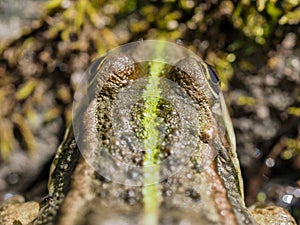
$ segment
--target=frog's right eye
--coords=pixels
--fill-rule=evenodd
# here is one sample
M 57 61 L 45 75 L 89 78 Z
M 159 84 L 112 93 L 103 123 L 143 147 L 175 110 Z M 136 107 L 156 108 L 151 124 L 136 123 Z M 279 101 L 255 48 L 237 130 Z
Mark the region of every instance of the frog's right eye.
M 210 79 L 213 83 L 218 84 L 220 80 L 215 70 L 208 64 L 207 63 L 208 70 L 209 76 L 210 74 Z
M 220 87 L 220 80 L 218 75 L 214 68 L 210 65 L 206 63 L 203 63 L 202 68 L 204 69 L 207 82 L 208 82 L 210 90 L 211 90 L 214 97 L 217 98 L 219 97 Z

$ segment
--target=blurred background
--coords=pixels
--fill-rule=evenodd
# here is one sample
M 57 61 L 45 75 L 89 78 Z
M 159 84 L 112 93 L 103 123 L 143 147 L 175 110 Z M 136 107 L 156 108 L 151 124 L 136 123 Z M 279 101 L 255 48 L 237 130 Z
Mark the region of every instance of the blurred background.
M 186 46 L 216 68 L 222 81 L 222 87 L 234 125 L 237 141 L 237 148 L 245 184 L 246 201 L 248 205 L 256 203 L 263 205 L 277 204 L 289 210 L 299 223 L 300 219 L 300 28 L 300 0 L 244 0 L 240 1 L 226 0 L 197 1 L 191 0 L 172 1 L 94 0 L 48 0 L 0 0 L 0 201 L 16 194 L 24 195 L 26 199 L 39 200 L 48 193 L 46 188 L 49 168 L 55 152 L 71 119 L 73 94 L 84 72 L 92 61 L 113 47 L 137 40 L 163 38 Z

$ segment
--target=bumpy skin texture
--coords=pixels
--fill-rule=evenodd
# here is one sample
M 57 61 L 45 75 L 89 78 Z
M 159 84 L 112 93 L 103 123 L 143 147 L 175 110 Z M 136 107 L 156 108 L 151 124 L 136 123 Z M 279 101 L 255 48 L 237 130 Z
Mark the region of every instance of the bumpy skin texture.
M 159 196 L 145 196 L 145 189 L 141 186 L 128 186 L 116 183 L 101 176 L 93 169 L 81 155 L 72 128 L 68 130 L 55 158 L 51 170 L 49 185 L 49 197 L 42 202 L 39 213 L 31 224 L 58 224 L 62 225 L 109 224 L 145 224 L 145 219 L 150 213 L 157 214 L 152 216 L 158 218 L 157 223 L 161 225 L 187 224 L 216 225 L 244 225 L 257 224 L 254 219 L 259 218 L 259 224 L 269 224 L 258 216 L 253 216 L 244 205 L 241 175 L 235 149 L 226 119 L 219 84 L 210 80 L 214 75 L 204 62 L 191 58 L 186 58 L 178 61 L 175 67 L 165 67 L 161 74 L 165 78 L 179 85 L 182 89 L 173 91 L 162 88 L 160 95 L 171 95 L 176 93 L 180 96 L 188 95 L 192 102 L 192 107 L 198 112 L 196 120 L 199 124 L 199 130 L 191 131 L 198 139 L 194 150 L 182 169 L 174 175 L 155 185 L 159 193 Z M 133 160 L 143 166 L 144 160 L 143 153 L 132 154 L 138 151 L 129 139 L 124 145 L 119 145 L 121 141 L 113 134 L 111 117 L 113 104 L 122 88 L 130 85 L 134 81 L 150 73 L 148 64 L 136 63 L 133 55 L 120 53 L 119 55 L 110 55 L 97 61 L 90 69 L 96 81 L 88 90 L 97 94 L 86 103 L 87 108 L 80 109 L 82 116 L 82 143 L 89 148 L 84 157 L 92 157 L 96 160 L 101 157 L 99 152 L 93 152 L 96 139 L 112 156 L 125 161 Z M 180 123 L 175 109 L 165 99 L 160 99 L 157 103 L 155 112 L 164 123 L 166 128 L 159 138 L 161 140 L 159 161 L 163 161 L 165 156 L 172 155 L 174 150 L 174 145 L 181 135 L 178 131 Z M 142 100 L 133 106 L 130 116 L 120 114 L 120 121 L 127 121 L 130 127 L 139 137 L 143 135 L 144 126 L 142 122 L 144 101 Z M 148 197 L 150 201 L 158 203 L 158 210 L 146 211 Z M 273 212 L 290 217 L 286 212 L 273 210 Z M 180 109 L 187 110 L 186 105 L 179 102 Z M 264 218 L 264 211 L 253 211 L 259 214 Z M 283 224 L 294 224 L 291 218 L 288 222 Z M 203 168 L 203 162 L 210 162 Z M 280 216 L 276 217 L 280 221 L 284 217 Z M 270 209 L 266 215 L 270 217 Z M 143 52 L 142 48 L 136 52 Z

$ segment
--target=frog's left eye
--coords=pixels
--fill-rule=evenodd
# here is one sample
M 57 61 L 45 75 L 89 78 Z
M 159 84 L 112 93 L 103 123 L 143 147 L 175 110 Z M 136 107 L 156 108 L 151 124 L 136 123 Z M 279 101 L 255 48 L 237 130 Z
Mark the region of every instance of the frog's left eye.
M 219 82 L 220 81 L 218 76 L 215 70 L 208 64 L 207 65 L 209 74 L 210 78 L 210 79 L 214 84 L 218 84 Z

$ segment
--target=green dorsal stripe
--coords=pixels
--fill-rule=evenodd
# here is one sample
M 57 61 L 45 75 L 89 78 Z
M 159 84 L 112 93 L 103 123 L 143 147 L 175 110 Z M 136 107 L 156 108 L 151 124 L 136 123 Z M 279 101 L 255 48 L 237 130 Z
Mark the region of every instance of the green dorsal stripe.
M 158 106 L 161 96 L 161 90 L 159 86 L 160 76 L 163 70 L 165 65 L 163 62 L 151 61 L 150 63 L 148 84 L 147 84 L 142 96 L 145 101 L 145 104 L 143 114 L 142 125 L 144 129 L 143 136 L 143 144 L 145 151 L 144 161 L 143 165 L 144 179 L 144 185 L 142 190 L 144 207 L 143 225 L 157 225 L 159 220 L 159 209 L 161 194 L 158 182 L 159 182 L 160 170 L 160 164 L 159 157 L 161 140 L 159 130 L 158 131 L 159 122 L 157 116 Z M 156 52 L 158 58 L 164 46 L 161 44 L 156 47 Z

